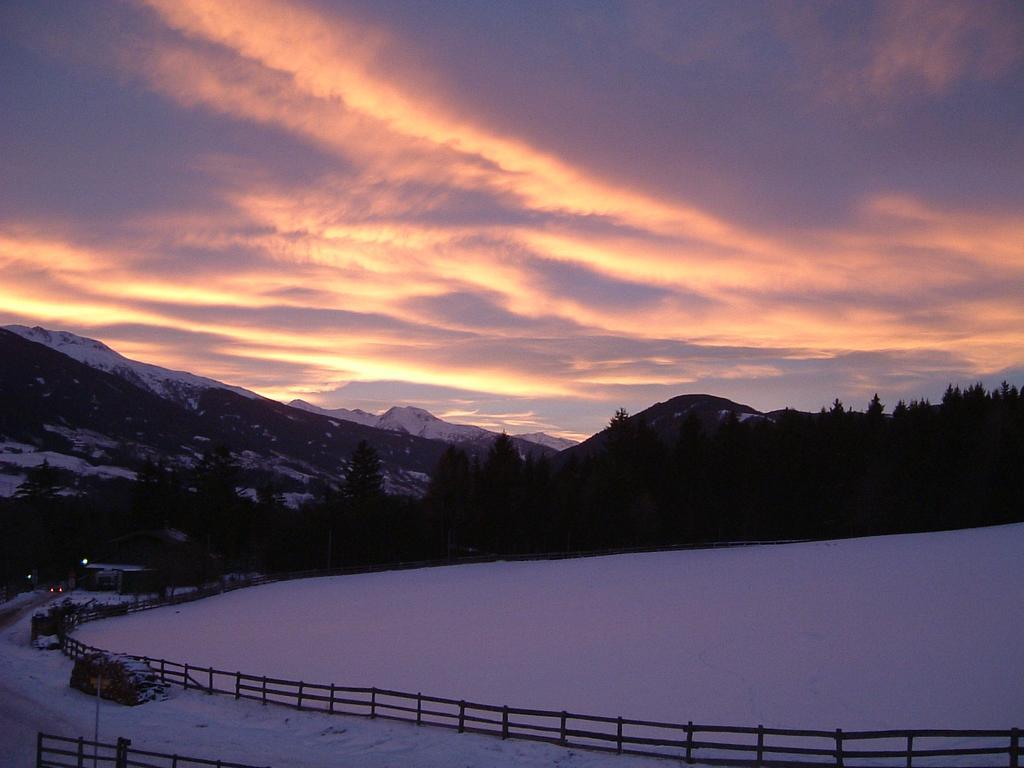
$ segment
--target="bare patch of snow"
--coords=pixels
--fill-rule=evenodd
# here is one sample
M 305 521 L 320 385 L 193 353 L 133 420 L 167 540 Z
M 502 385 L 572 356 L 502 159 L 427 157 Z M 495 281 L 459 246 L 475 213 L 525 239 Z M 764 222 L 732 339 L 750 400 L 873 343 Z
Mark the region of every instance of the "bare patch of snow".
M 21 468 L 32 468 L 41 466 L 44 462 L 55 468 L 65 469 L 77 475 L 92 476 L 106 478 L 120 478 L 133 480 L 137 477 L 135 472 L 122 467 L 106 465 L 94 465 L 81 458 L 52 451 L 35 451 L 31 452 L 0 452 L 0 465 L 14 466 Z
M 299 509 L 303 504 L 313 500 L 314 498 L 313 494 L 306 492 L 286 492 L 282 494 L 285 505 L 292 509 Z
M 19 487 L 26 479 L 26 475 L 16 474 L 0 474 L 0 497 L 9 498 L 15 495 Z

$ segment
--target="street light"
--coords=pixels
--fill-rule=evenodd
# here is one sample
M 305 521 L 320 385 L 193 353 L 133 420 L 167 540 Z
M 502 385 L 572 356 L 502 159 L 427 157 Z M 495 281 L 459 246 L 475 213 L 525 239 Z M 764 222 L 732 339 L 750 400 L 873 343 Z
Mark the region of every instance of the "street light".
M 82 566 L 87 566 L 89 562 L 89 558 L 82 558 L 80 562 Z

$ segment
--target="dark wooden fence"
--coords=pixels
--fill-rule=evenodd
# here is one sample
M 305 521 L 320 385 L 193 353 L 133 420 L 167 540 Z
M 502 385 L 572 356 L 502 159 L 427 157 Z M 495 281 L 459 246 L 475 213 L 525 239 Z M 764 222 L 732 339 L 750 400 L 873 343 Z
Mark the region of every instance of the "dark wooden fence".
M 167 683 L 202 692 L 325 713 L 404 721 L 499 737 L 531 740 L 580 748 L 697 762 L 707 765 L 792 768 L 836 767 L 841 768 L 933 768 L 937 766 L 969 766 L 973 768 L 1019 768 L 1020 730 L 940 730 L 828 731 L 659 722 L 570 712 L 503 706 L 386 689 L 295 681 L 139 656 L 130 656 L 149 665 Z M 73 658 L 98 650 L 67 636 L 63 651 Z
M 130 740 L 119 738 L 115 745 L 88 740 L 82 737 L 76 738 L 61 737 L 40 732 L 37 737 L 36 768 L 98 768 L 105 765 L 114 768 L 190 768 L 194 766 L 214 766 L 218 768 L 257 768 L 252 766 L 231 762 L 147 751 L 133 748 Z

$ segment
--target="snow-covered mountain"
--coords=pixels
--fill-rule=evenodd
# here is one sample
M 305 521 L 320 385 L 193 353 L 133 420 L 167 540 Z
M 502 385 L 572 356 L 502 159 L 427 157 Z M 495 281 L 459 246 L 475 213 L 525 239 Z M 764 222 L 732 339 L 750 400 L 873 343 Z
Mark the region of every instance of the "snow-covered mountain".
M 331 409 L 324 409 L 300 399 L 296 399 L 287 404 L 291 407 L 313 413 L 329 416 L 333 418 L 349 421 L 367 426 L 376 426 L 380 416 L 358 409 L 347 409 L 343 408 Z
M 241 466 L 240 487 L 253 490 L 268 481 L 297 504 L 324 483 L 339 486 L 344 482 L 348 459 L 363 439 L 375 448 L 381 460 L 386 490 L 417 495 L 425 490 L 430 474 L 447 445 L 405 433 L 378 429 L 302 410 L 208 379 L 131 361 L 102 344 L 70 334 L 23 328 L 10 331 L 0 328 L 0 461 L 0 496 L 11 496 L 25 478 L 28 470 L 45 462 L 62 472 L 61 486 L 67 493 L 94 492 L 97 484 L 131 479 L 148 460 L 187 474 L 211 447 L 227 446 Z
M 394 406 L 382 414 L 376 415 L 357 409 L 323 409 L 302 400 L 293 400 L 288 405 L 301 409 L 378 428 L 456 444 L 475 444 L 488 443 L 497 437 L 498 433 L 477 426 L 452 423 L 439 418 L 424 409 L 410 406 Z M 559 451 L 577 444 L 571 440 L 538 433 L 512 435 L 514 441 Z
M 162 398 L 167 399 L 194 410 L 197 406 L 200 393 L 210 389 L 224 389 L 250 399 L 264 399 L 253 391 L 187 372 L 177 371 L 127 358 L 99 341 L 64 331 L 51 331 L 38 326 L 8 325 L 5 329 L 33 342 L 41 344 L 96 369 L 113 374 Z M 294 400 L 287 405 L 310 412 L 380 429 L 451 443 L 480 444 L 492 441 L 498 434 L 476 426 L 448 423 L 423 409 L 409 406 L 396 406 L 379 415 L 356 409 L 323 409 L 302 400 Z M 574 442 L 540 433 L 513 436 L 517 441 L 558 451 L 571 446 Z
M 113 374 L 158 396 L 195 409 L 199 394 L 205 390 L 217 388 L 227 390 L 251 399 L 260 399 L 259 395 L 248 390 L 187 372 L 176 371 L 129 359 L 99 341 L 64 331 L 50 331 L 38 326 L 7 325 L 3 327 L 29 341 L 41 344 L 96 369 Z
M 579 443 L 567 438 L 554 436 L 541 432 L 527 433 L 515 435 L 516 438 L 550 448 L 556 451 L 562 451 Z
M 424 409 L 408 406 L 394 406 L 380 416 L 377 427 L 394 431 L 398 431 L 447 442 L 464 442 L 493 437 L 494 433 L 476 426 L 453 424 L 440 419 Z

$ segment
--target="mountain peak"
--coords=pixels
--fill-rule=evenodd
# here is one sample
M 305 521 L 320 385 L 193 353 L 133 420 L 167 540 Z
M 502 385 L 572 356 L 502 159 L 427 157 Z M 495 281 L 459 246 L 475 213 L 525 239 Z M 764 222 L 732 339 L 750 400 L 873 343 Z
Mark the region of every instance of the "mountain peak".
M 386 411 L 380 418 L 382 422 L 397 420 L 415 419 L 415 420 L 426 423 L 441 422 L 442 420 L 427 410 L 413 406 L 393 406 Z
M 126 360 L 124 357 L 100 341 L 82 336 L 66 331 L 51 331 L 40 326 L 31 327 L 15 324 L 5 326 L 3 328 L 19 335 L 27 340 L 43 344 L 55 350 L 64 352 L 66 348 L 75 347 L 88 350 Z
M 198 392 L 209 389 L 225 389 L 251 399 L 260 399 L 259 395 L 246 389 L 183 371 L 173 370 L 127 358 L 100 341 L 65 331 L 52 331 L 39 326 L 7 325 L 5 329 L 20 336 L 26 340 L 43 345 L 91 367 L 117 376 L 156 395 L 188 405 L 194 403 Z

